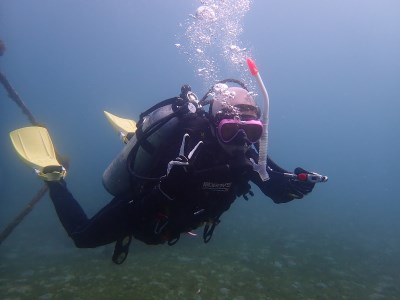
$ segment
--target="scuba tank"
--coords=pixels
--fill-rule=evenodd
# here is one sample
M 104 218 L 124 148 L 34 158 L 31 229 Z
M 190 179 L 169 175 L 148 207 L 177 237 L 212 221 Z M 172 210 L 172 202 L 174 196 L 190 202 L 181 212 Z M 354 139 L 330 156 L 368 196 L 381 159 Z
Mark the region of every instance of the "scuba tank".
M 197 112 L 199 106 L 197 97 L 191 90 L 190 86 L 184 85 L 181 89 L 181 93 L 179 97 L 170 98 L 159 103 L 142 113 L 139 121 L 136 125 L 137 129 L 122 150 L 106 169 L 103 174 L 103 185 L 108 192 L 115 196 L 122 194 L 133 189 L 144 181 L 153 180 L 159 180 L 159 177 L 155 177 L 151 172 L 158 164 L 158 158 L 161 154 L 163 147 L 179 125 L 181 119 L 184 115 Z

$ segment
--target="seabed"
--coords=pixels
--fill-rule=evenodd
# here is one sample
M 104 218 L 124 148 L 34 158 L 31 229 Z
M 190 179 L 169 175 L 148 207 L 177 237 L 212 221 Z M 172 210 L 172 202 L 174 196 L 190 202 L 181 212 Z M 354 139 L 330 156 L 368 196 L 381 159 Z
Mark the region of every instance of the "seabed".
M 297 236 L 293 234 L 282 235 L 282 231 L 267 232 L 263 235 L 253 236 L 240 236 L 238 232 L 226 230 L 217 231 L 208 245 L 202 243 L 200 230 L 198 238 L 183 236 L 175 246 L 146 246 L 134 240 L 127 262 L 119 266 L 111 263 L 112 245 L 94 249 L 76 249 L 68 239 L 56 245 L 52 239 L 41 243 L 33 242 L 29 248 L 25 239 L 12 238 L 0 247 L 0 299 L 6 300 L 17 299 L 157 299 L 224 299 L 228 300 L 261 299 L 399 299 L 400 291 L 398 261 L 394 252 L 387 248 L 381 253 L 357 249 L 357 243 L 340 242 L 332 240 L 328 235 L 318 239 L 308 234 Z

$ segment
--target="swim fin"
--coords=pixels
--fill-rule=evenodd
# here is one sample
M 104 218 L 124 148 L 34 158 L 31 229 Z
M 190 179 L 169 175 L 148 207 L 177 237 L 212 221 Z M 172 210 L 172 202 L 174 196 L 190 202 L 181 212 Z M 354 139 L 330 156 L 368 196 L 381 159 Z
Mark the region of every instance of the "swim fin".
M 29 166 L 33 168 L 39 177 L 47 181 L 57 181 L 66 176 L 66 169 L 57 161 L 52 141 L 46 128 L 37 126 L 32 126 L 19 129 L 10 132 L 10 137 L 13 145 L 16 151 L 24 162 Z
M 104 111 L 104 113 L 107 119 L 111 124 L 114 129 L 119 133 L 124 143 L 127 144 L 129 140 L 134 134 L 136 130 L 136 122 L 132 120 L 128 119 L 121 118 L 110 113 L 106 111 Z

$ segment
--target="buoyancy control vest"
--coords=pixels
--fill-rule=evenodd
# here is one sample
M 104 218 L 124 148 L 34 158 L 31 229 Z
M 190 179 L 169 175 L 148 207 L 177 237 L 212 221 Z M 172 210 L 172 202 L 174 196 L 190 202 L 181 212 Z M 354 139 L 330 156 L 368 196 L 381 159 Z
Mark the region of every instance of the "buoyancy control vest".
M 181 87 L 181 93 L 179 97 L 170 98 L 159 103 L 142 113 L 138 122 L 136 131 L 122 150 L 106 169 L 103 174 L 103 184 L 107 191 L 115 196 L 120 195 L 134 189 L 144 181 L 155 180 L 159 180 L 151 172 L 158 163 L 163 147 L 179 126 L 181 119 L 188 114 L 192 114 L 201 113 L 199 107 L 197 98 L 189 86 L 185 85 Z

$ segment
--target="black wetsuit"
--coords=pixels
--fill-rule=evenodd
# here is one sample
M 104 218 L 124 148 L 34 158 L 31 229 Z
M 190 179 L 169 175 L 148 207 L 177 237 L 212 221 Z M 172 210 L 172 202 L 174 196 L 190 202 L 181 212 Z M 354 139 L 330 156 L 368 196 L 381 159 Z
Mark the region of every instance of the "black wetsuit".
M 284 170 L 268 159 L 268 166 L 274 170 L 269 172 L 270 180 L 263 182 L 253 169 L 249 158 L 257 159 L 257 151 L 252 148 L 240 156 L 230 159 L 211 132 L 209 121 L 206 117 L 192 116 L 184 119 L 179 127 L 163 149 L 159 164 L 152 171 L 155 176 L 162 177 L 159 181 L 153 182 L 143 186 L 142 192 L 136 193 L 130 192 L 116 197 L 93 217 L 89 219 L 68 190 L 64 181 L 48 183 L 50 190 L 50 195 L 62 224 L 77 247 L 96 247 L 120 240 L 126 236 L 132 236 L 149 244 L 157 244 L 177 240 L 180 234 L 196 228 L 206 223 L 209 229 L 204 238 L 210 237 L 214 228 L 223 212 L 227 210 L 236 198 L 247 194 L 250 190 L 249 180 L 254 183 L 269 197 L 276 203 L 284 203 L 294 199 L 293 190 L 299 188 L 283 175 Z M 168 162 L 177 157 L 184 133 L 188 133 L 189 137 L 186 148 L 188 152 L 200 141 L 204 141 L 192 159 L 188 173 L 165 176 Z M 306 194 L 312 190 L 313 184 L 307 184 L 300 187 L 302 194 Z

